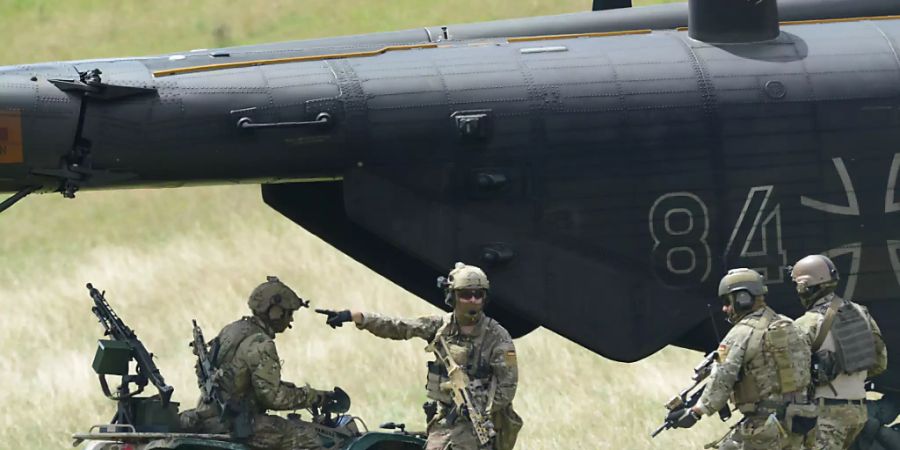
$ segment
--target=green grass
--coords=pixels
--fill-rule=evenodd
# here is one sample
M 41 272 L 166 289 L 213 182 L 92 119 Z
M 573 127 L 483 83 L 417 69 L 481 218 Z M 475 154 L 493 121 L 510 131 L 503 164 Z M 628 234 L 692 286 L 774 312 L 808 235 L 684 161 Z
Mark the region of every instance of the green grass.
M 69 435 L 110 419 L 115 405 L 103 398 L 89 363 L 101 331 L 90 311 L 86 281 L 108 291 L 108 299 L 154 353 L 179 402 L 190 406 L 197 396 L 189 349 L 190 319 L 197 318 L 209 337 L 225 324 L 245 313 L 246 294 L 269 274 L 278 275 L 317 307 L 363 309 L 408 316 L 433 313 L 437 310 L 331 248 L 264 205 L 255 185 L 183 189 L 86 192 L 69 201 L 55 195 L 31 196 L 0 216 L 0 309 L 0 403 L 6 406 L 0 418 L 0 448 L 50 449 L 70 447 Z M 73 1 L 3 0 L 0 4 L 0 28 L 5 32 L 0 64 L 80 58 L 149 54 L 218 45 L 244 44 L 583 10 L 589 8 L 589 0 L 477 2 L 473 0 L 448 2 L 348 0 L 290 2 L 277 0 L 258 5 L 235 1 Z M 693 431 L 670 431 L 651 441 L 647 435 L 663 416 L 662 404 L 689 379 L 690 368 L 701 355 L 672 348 L 632 365 L 608 361 L 548 331 L 539 330 L 517 341 L 522 382 L 515 403 L 525 423 L 517 449 L 591 449 L 698 448 L 725 432 L 716 419 L 705 419 Z M 293 329 L 277 339 L 286 379 L 323 388 L 340 385 L 354 397 L 352 411 L 373 426 L 381 421 L 398 420 L 421 429 L 426 354 L 423 343 L 383 341 L 348 327 L 332 331 L 313 313 L 302 311 Z
M 3 51 L 0 55 L 0 64 L 152 54 L 191 49 L 405 29 L 426 26 L 582 11 L 590 8 L 591 0 L 503 1 L 456 0 L 448 2 L 433 2 L 418 0 L 310 0 L 304 1 L 276 0 L 260 3 L 232 0 L 153 0 L 81 0 L 64 2 L 47 0 L 4 0 L 0 5 L 0 28 L 3 32 Z M 635 5 L 670 2 L 654 0 L 636 0 Z

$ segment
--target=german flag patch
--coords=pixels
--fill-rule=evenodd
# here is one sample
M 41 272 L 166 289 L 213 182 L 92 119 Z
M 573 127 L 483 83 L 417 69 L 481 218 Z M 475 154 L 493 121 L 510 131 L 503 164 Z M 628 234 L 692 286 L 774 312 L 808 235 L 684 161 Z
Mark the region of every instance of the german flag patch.
M 0 111 L 0 164 L 23 163 L 22 129 L 21 124 L 21 117 L 19 111 Z
M 728 354 L 729 348 L 726 344 L 722 343 L 723 344 L 720 344 L 717 350 L 718 362 L 723 362 L 727 356 Z
M 517 363 L 516 351 L 506 351 L 504 355 L 504 360 L 506 365 L 511 366 L 515 366 Z

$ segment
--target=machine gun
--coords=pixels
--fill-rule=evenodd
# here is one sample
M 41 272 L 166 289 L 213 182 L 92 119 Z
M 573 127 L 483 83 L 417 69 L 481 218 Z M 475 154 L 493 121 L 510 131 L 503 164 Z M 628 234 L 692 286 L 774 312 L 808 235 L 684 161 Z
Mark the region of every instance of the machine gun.
M 693 382 L 690 386 L 680 392 L 666 403 L 665 406 L 670 412 L 682 407 L 687 408 L 693 407 L 699 400 L 706 386 L 705 384 L 701 386 L 700 385 L 711 373 L 713 365 L 717 360 L 718 354 L 716 351 L 712 351 L 693 369 L 694 374 L 691 378 Z M 674 427 L 675 423 L 667 419 L 664 423 L 657 428 L 650 436 L 653 438 L 663 431 Z M 727 405 L 718 412 L 720 417 L 723 421 L 728 420 L 731 416 L 731 412 Z
M 105 298 L 105 292 L 101 292 L 88 283 L 87 287 L 94 302 L 92 311 L 97 317 L 109 339 L 99 341 L 92 367 L 98 375 L 104 394 L 118 404 L 117 411 L 112 424 L 129 425 L 139 430 L 154 431 L 164 431 L 177 423 L 177 405 L 170 402 L 174 389 L 166 383 L 158 368 L 153 361 L 153 355 L 148 351 L 132 329 L 128 327 L 113 310 Z M 121 383 L 113 395 L 110 389 L 105 375 L 121 375 Z M 137 397 L 146 387 L 151 382 L 159 392 L 157 396 L 142 398 Z M 130 374 L 129 364 L 132 359 L 136 362 L 136 374 Z M 136 386 L 136 390 L 131 390 L 132 383 Z
M 455 408 L 454 413 L 462 415 L 468 415 L 473 426 L 477 438 L 481 447 L 486 448 L 496 434 L 493 424 L 489 418 L 485 416 L 486 412 L 486 405 L 479 404 L 473 391 L 471 382 L 466 372 L 453 360 L 446 341 L 442 336 L 438 339 L 443 351 L 434 350 L 437 357 L 443 361 L 448 371 L 449 385 L 452 395 Z

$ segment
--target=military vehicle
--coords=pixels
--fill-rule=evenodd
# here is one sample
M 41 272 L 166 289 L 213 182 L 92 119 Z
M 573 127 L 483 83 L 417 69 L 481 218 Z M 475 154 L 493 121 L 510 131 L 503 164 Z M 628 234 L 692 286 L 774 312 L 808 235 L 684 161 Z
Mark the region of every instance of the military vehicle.
M 97 374 L 104 396 L 116 402 L 116 411 L 109 424 L 94 425 L 86 432 L 73 435 L 74 447 L 86 442 L 84 450 L 250 450 L 244 443 L 249 431 L 237 429 L 229 434 L 201 434 L 182 430 L 179 419 L 179 404 L 170 400 L 175 389 L 168 385 L 153 360 L 153 354 L 148 351 L 136 334 L 113 309 L 102 292 L 87 283 L 94 305 L 92 309 L 104 330 L 104 339 L 99 340 L 92 367 Z M 424 446 L 424 432 L 406 432 L 405 425 L 387 421 L 379 428 L 399 430 L 395 432 L 369 431 L 363 419 L 348 414 L 352 399 L 342 389 L 335 388 L 335 398 L 324 406 L 308 408 L 309 420 L 304 421 L 298 413 L 288 414 L 288 420 L 298 422 L 298 426 L 313 427 L 319 434 L 323 447 L 336 450 L 421 450 Z M 206 353 L 207 344 L 195 320 L 193 346 L 197 361 L 198 383 L 204 402 L 221 401 L 221 396 L 216 395 L 217 385 L 211 360 Z M 119 377 L 119 384 L 114 393 L 110 389 L 107 376 Z M 151 396 L 140 396 L 151 383 L 158 393 Z M 231 420 L 224 411 L 222 417 Z M 224 405 L 218 410 L 228 411 Z
M 841 294 L 867 305 L 881 324 L 893 361 L 900 359 L 900 198 L 897 194 L 900 132 L 900 3 L 889 0 L 693 0 L 687 4 L 673 4 L 243 47 L 196 50 L 157 56 L 34 64 L 0 68 L 0 190 L 14 192 L 0 210 L 35 192 L 58 192 L 70 198 L 83 189 L 186 186 L 215 183 L 259 183 L 266 203 L 347 254 L 437 306 L 443 302 L 431 282 L 457 259 L 484 266 L 493 282 L 491 313 L 517 336 L 542 325 L 610 359 L 634 362 L 670 344 L 708 351 L 717 341 L 715 329 L 725 327 L 714 300 L 716 279 L 729 267 L 748 266 L 765 274 L 775 308 L 796 317 L 801 311 L 784 267 L 808 253 L 825 253 L 837 262 L 842 276 Z M 879 391 L 900 391 L 900 369 L 892 368 L 876 381 Z M 598 10 L 628 3 L 596 1 Z

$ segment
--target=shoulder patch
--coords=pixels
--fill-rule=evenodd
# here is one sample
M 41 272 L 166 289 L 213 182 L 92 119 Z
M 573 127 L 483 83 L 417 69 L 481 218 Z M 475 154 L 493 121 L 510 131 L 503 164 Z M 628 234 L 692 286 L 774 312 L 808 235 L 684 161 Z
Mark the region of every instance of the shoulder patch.
M 509 350 L 504 353 L 504 361 L 507 366 L 512 366 L 516 365 L 517 361 L 516 352 L 513 350 Z
M 718 358 L 719 363 L 724 362 L 728 354 L 729 348 L 727 344 L 723 342 L 719 346 L 717 350 Z

